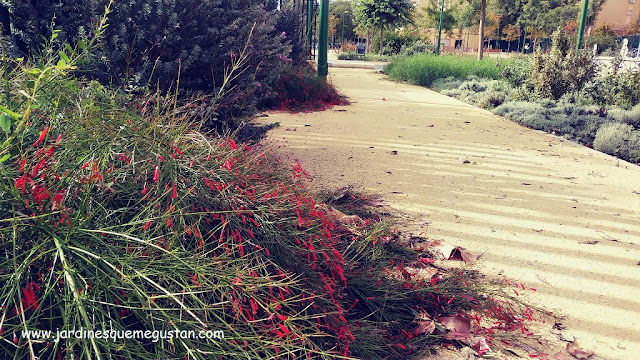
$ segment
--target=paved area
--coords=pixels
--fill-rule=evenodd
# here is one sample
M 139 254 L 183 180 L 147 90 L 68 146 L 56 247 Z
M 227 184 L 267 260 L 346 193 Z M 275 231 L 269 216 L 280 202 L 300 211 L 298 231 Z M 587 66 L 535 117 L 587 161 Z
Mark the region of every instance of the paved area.
M 392 207 L 430 222 L 429 226 L 414 225 L 415 231 L 424 231 L 426 236 L 465 247 L 474 253 L 484 254 L 477 266 L 489 275 L 503 274 L 538 290 L 528 292 L 531 301 L 567 317 L 563 321 L 580 346 L 608 359 L 639 359 L 640 352 L 640 167 L 544 133 L 526 128 L 482 110 L 423 88 L 389 81 L 381 74 L 370 70 L 331 68 L 329 78 L 353 103 L 322 112 L 307 114 L 272 113 L 263 121 L 278 122 L 282 125 L 271 132 L 270 140 L 292 159 L 297 158 L 314 177 L 314 187 L 333 189 L 352 184 L 361 190 L 381 194 Z

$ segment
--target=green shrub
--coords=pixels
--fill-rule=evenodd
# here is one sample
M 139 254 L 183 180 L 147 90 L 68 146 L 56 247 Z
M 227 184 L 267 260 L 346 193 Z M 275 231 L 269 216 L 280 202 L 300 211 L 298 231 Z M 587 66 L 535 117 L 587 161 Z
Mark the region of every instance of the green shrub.
M 205 1 L 147 0 L 114 1 L 105 36 L 103 50 L 96 52 L 92 63 L 81 66 L 82 74 L 116 86 L 127 86 L 141 93 L 148 86 L 155 90 L 157 84 L 164 90 L 175 89 L 177 79 L 180 74 L 180 91 L 218 93 L 232 62 L 239 67 L 224 94 L 212 127 L 220 128 L 230 125 L 232 118 L 250 115 L 257 111 L 257 104 L 273 95 L 274 88 L 286 62 L 304 62 L 304 49 L 302 9 L 285 0 L 282 11 L 276 10 L 277 2 L 253 0 L 243 1 L 209 0 Z M 104 1 L 71 1 L 43 0 L 30 2 L 19 1 L 11 9 L 12 22 L 16 24 L 15 37 L 22 47 L 30 49 L 30 55 L 36 55 L 43 45 L 41 37 L 49 38 L 51 21 L 55 13 L 59 40 L 75 44 L 83 38 L 91 38 L 92 19 L 102 14 Z M 241 64 L 237 60 L 243 51 L 245 55 Z
M 400 53 L 403 47 L 409 47 L 413 44 L 421 40 L 420 34 L 414 34 L 414 32 L 406 32 L 386 31 L 384 34 L 384 40 L 383 55 L 396 55 Z M 372 49 L 379 49 L 379 36 L 374 36 L 372 40 Z
M 586 106 L 577 106 L 574 104 L 565 104 L 559 103 L 549 100 L 544 100 L 537 102 L 507 102 L 498 107 L 493 111 L 497 114 L 518 122 L 532 128 L 563 136 L 583 144 L 591 146 L 600 125 L 608 121 L 606 113 L 600 107 Z
M 640 104 L 639 104 L 628 110 L 624 109 L 616 108 L 609 110 L 609 116 L 619 122 L 628 124 L 634 127 L 635 129 L 640 130 Z
M 472 75 L 482 78 L 493 79 L 500 79 L 500 73 L 496 61 L 490 58 L 486 58 L 481 61 L 477 61 L 476 57 L 468 56 L 458 56 L 444 55 L 440 56 L 422 54 L 405 57 L 395 58 L 382 70 L 394 80 L 407 81 L 413 84 L 425 86 L 430 86 L 437 79 L 452 77 L 459 79 L 465 79 Z
M 502 77 L 507 81 L 514 87 L 519 87 L 531 80 L 531 73 L 532 69 L 531 64 L 531 60 L 528 58 L 516 58 L 510 61 L 502 63 L 500 67 Z
M 602 77 L 597 77 L 586 83 L 578 95 L 578 98 L 585 102 L 603 106 L 616 106 L 625 109 L 630 109 L 640 102 L 640 72 L 621 72 L 617 74 L 606 75 Z
M 608 123 L 601 126 L 598 130 L 593 143 L 594 149 L 598 150 L 634 163 L 640 162 L 640 131 L 634 130 L 631 125 L 620 123 Z
M 405 56 L 409 56 L 417 54 L 435 54 L 435 46 L 422 40 L 418 40 L 411 44 L 407 44 L 403 45 L 400 51 L 400 55 Z
M 566 35 L 561 28 L 554 33 L 552 41 L 553 45 L 550 53 L 543 53 L 539 47 L 532 59 L 531 81 L 537 96 L 544 98 L 549 98 L 557 100 L 561 98 L 564 94 L 569 92 L 580 91 L 585 83 L 595 78 L 598 68 L 590 52 L 582 52 L 576 57 L 573 48 L 567 45 Z
M 481 79 L 471 75 L 467 80 L 461 81 L 451 77 L 444 79 L 437 79 L 431 87 L 445 95 L 450 96 L 486 109 L 492 109 L 504 103 L 509 97 L 513 90 L 507 82 L 499 80 L 495 80 Z

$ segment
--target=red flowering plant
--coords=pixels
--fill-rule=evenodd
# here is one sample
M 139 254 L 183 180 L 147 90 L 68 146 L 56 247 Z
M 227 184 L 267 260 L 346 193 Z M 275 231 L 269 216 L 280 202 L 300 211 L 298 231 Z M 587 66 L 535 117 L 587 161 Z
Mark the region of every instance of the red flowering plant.
M 303 66 L 289 66 L 285 68 L 277 83 L 274 95 L 265 105 L 272 108 L 283 111 L 298 112 L 321 111 L 336 105 L 345 105 L 349 104 L 347 99 L 339 94 L 333 85 L 329 83 L 324 79 L 318 77 L 317 72 L 311 65 L 306 64 Z
M 428 269 L 432 259 L 389 241 L 391 236 L 383 222 L 366 218 L 347 223 L 338 220 L 309 194 L 302 183 L 309 176 L 299 163 L 285 164 L 268 147 L 247 145 L 206 135 L 190 119 L 193 101 L 164 96 L 136 100 L 93 83 L 70 79 L 65 73 L 67 61 L 39 68 L 23 63 L 5 74 L 9 98 L 0 109 L 12 120 L 0 156 L 0 252 L 0 357 L 20 359 L 105 358 L 132 359 L 167 358 L 212 359 L 257 358 L 403 358 L 426 344 L 442 342 L 444 334 L 423 331 L 414 314 L 423 310 L 432 318 L 473 310 L 477 303 L 487 304 L 488 298 L 465 274 L 424 279 L 412 276 L 408 269 Z M 55 339 L 55 330 L 80 330 L 95 331 L 223 331 L 224 339 L 176 337 L 115 339 L 102 337 Z M 53 338 L 27 338 L 27 330 L 53 330 Z

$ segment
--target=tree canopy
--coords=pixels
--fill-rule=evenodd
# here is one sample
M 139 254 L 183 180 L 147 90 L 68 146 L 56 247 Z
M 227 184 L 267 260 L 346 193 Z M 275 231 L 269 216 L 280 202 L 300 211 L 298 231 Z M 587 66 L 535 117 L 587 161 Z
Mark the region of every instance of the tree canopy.
M 420 7 L 415 22 L 416 26 L 423 28 L 438 28 L 440 20 L 440 5 L 438 0 L 432 0 L 425 6 Z M 455 28 L 457 21 L 455 15 L 457 11 L 457 7 L 449 7 L 451 8 L 444 9 L 442 19 L 442 30 L 449 34 Z M 438 40 L 434 39 L 434 43 Z
M 329 9 L 330 15 L 334 15 L 336 17 L 337 21 L 334 26 L 334 31 L 337 37 L 341 38 L 343 29 L 344 29 L 344 39 L 355 39 L 356 35 L 355 32 L 354 17 L 352 5 L 352 1 L 341 0 L 330 2 Z M 331 24 L 329 30 L 331 33 Z
M 382 54 L 383 45 L 383 38 L 384 30 L 409 24 L 413 22 L 413 14 L 414 6 L 411 0 L 358 0 L 354 5 L 356 22 L 365 27 L 380 29 L 380 54 Z

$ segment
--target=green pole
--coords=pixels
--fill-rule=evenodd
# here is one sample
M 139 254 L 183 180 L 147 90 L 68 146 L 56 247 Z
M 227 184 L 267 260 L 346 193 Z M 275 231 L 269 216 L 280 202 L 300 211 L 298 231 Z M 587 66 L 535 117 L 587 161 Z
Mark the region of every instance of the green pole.
M 342 33 L 341 38 L 342 36 L 341 42 L 341 46 L 344 42 L 344 12 L 342 15 Z
M 307 43 L 309 47 L 310 55 L 312 52 L 312 36 L 313 30 L 312 32 L 313 20 L 313 8 L 314 0 L 307 0 Z
M 438 36 L 437 50 L 436 53 L 438 55 L 440 54 L 441 38 L 442 26 L 443 18 L 444 4 L 444 0 L 442 0 L 440 15 L 439 25 Z
M 582 41 L 586 19 L 588 6 L 588 0 L 583 0 L 583 5 L 582 10 L 581 19 L 579 27 L 577 40 L 576 45 L 576 57 L 582 45 Z
M 320 18 L 319 33 L 318 56 L 318 76 L 325 78 L 328 74 L 328 65 L 327 61 L 328 49 L 328 34 L 329 12 L 329 0 L 320 0 L 320 12 L 319 16 Z
M 525 50 L 526 39 L 527 33 L 527 29 L 525 25 L 525 28 L 523 40 L 522 45 L 521 52 L 524 52 Z

